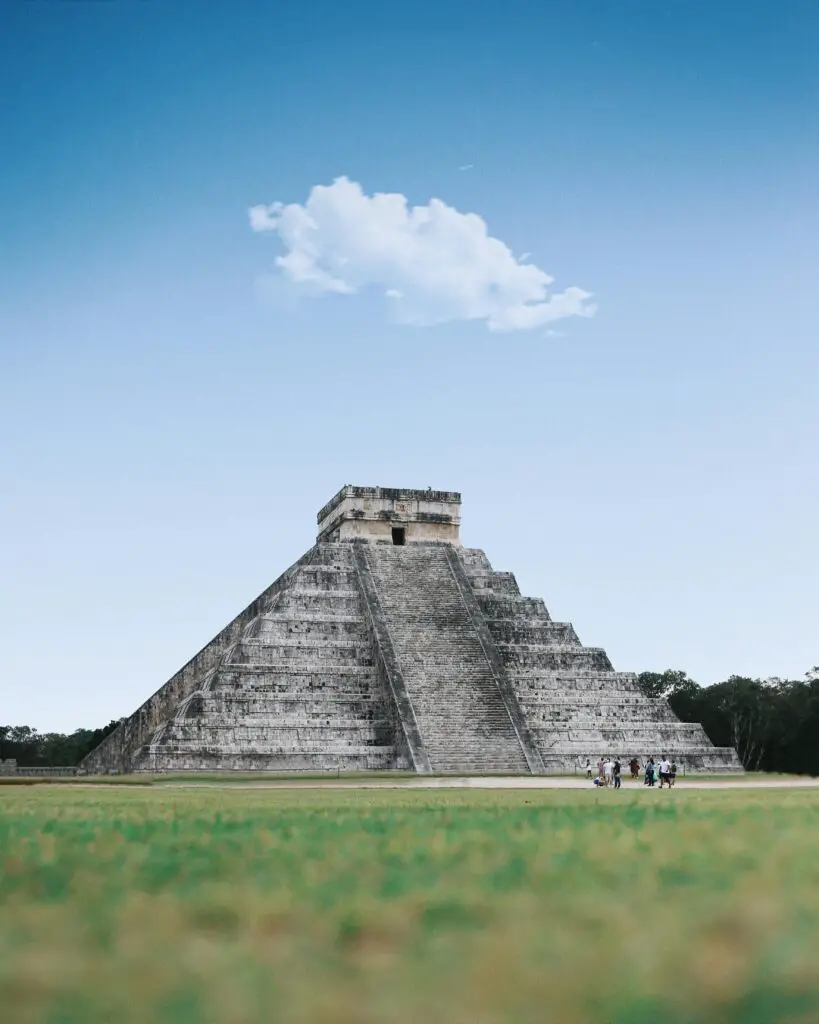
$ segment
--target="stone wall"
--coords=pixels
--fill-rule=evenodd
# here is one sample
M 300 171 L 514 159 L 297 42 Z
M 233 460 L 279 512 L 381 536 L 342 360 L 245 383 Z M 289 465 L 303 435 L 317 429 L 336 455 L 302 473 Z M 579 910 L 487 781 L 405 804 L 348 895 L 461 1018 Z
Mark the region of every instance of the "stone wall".
M 393 527 L 403 527 L 405 543 L 440 541 L 459 545 L 460 511 L 460 494 L 452 492 L 383 488 L 368 488 L 345 486 L 318 513 L 318 540 L 330 542 L 359 539 L 392 542 Z
M 392 530 L 396 527 L 403 527 L 405 544 L 416 543 L 445 542 L 455 545 L 459 544 L 459 528 L 457 524 L 449 522 L 427 522 L 402 518 L 398 512 L 395 516 L 378 519 L 346 519 L 321 535 L 319 540 L 329 542 L 363 540 L 393 544 Z
M 16 759 L 5 759 L 0 761 L 0 777 L 70 777 L 78 774 L 78 768 L 74 766 L 30 766 L 24 767 L 18 766 Z

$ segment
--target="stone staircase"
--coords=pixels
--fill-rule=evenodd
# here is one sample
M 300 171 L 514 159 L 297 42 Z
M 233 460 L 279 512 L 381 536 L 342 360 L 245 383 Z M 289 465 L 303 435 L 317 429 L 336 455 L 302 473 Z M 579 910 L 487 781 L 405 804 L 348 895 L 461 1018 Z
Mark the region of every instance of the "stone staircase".
M 589 759 L 595 764 L 600 755 L 611 754 L 626 760 L 636 755 L 642 762 L 647 755 L 665 754 L 690 769 L 737 770 L 741 768 L 733 749 L 713 747 L 699 723 L 680 723 L 665 700 L 650 700 L 639 691 L 634 673 L 615 672 L 604 650 L 582 646 L 571 624 L 553 622 L 542 600 L 521 596 L 513 574 L 494 572 L 483 550 L 461 549 L 458 555 L 471 584 L 546 769 L 571 770 Z
M 367 544 L 362 549 L 377 596 L 377 600 L 406 688 L 432 771 L 487 772 L 529 772 L 529 767 L 507 707 L 452 570 L 444 545 L 419 543 L 403 546 Z
M 372 645 L 348 545 L 320 544 L 309 563 L 301 567 L 270 609 L 257 616 L 244 631 L 241 639 L 226 652 L 212 676 L 179 704 L 172 718 L 162 724 L 136 758 L 135 770 L 362 770 L 404 767 L 394 744 L 396 723 L 392 700 L 380 684 L 373 662 Z

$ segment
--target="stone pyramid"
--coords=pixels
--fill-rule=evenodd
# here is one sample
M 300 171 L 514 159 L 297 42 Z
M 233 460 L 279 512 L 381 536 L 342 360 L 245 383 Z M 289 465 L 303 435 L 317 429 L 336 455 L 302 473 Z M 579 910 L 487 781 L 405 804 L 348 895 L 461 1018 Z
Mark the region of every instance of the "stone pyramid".
M 680 723 L 666 702 L 643 697 L 632 673 L 615 672 L 604 650 L 582 645 L 571 624 L 552 621 L 542 599 L 522 596 L 512 573 L 494 571 L 483 551 L 461 547 L 459 493 L 346 486 L 318 513 L 318 542 L 124 722 L 82 764 L 87 772 L 238 770 L 390 770 L 531 773 L 569 769 L 608 753 L 624 759 L 666 754 L 690 770 L 739 770 L 734 750 L 713 747 L 699 724 Z

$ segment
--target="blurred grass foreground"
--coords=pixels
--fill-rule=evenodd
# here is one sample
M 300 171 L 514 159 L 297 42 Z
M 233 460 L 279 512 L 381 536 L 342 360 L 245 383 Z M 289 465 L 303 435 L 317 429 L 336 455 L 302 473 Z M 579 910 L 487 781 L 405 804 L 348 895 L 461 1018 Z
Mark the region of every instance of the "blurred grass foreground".
M 819 792 L 810 790 L 626 791 L 435 792 L 211 789 L 194 790 L 43 787 L 0 789 L 0 1019 L 17 1024 L 92 1024 L 96 1022 L 388 1022 L 436 1024 L 528 1022 L 637 1023 L 819 1021 Z

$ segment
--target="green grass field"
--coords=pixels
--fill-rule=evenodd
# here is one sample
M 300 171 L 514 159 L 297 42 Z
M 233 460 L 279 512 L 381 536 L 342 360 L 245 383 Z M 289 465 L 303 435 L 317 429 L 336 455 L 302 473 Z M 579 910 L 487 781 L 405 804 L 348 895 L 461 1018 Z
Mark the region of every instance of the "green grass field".
M 34 787 L 0 789 L 0 1019 L 18 1024 L 94 1024 L 98 1022 L 300 1022 L 464 1024 L 519 1022 L 655 1024 L 819 1021 L 819 790 L 647 791 L 381 791 Z

